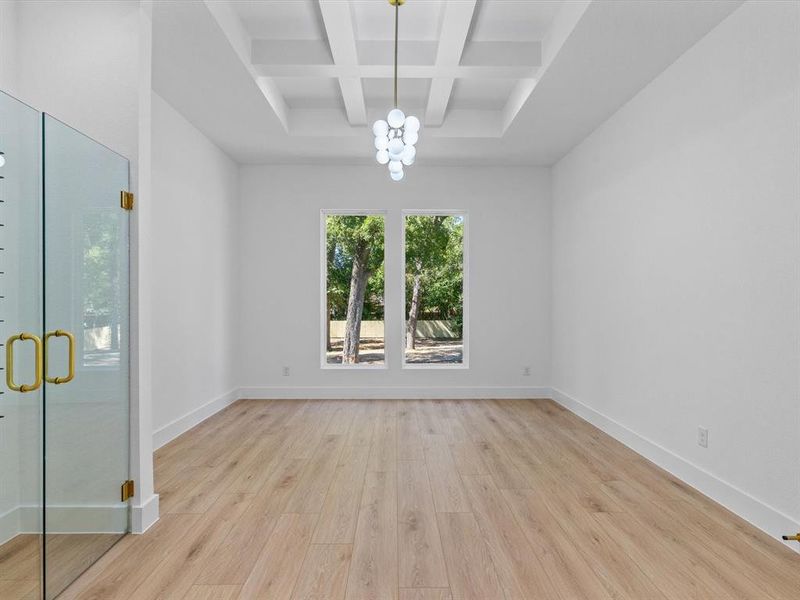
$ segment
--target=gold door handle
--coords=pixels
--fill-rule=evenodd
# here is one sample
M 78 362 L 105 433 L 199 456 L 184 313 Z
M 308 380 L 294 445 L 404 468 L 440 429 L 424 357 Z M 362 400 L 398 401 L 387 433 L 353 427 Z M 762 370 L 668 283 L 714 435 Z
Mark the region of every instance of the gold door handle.
M 25 393 L 33 391 L 39 388 L 42 383 L 42 342 L 38 336 L 28 333 L 23 332 L 9 337 L 6 343 L 6 382 L 9 390 Z M 29 340 L 34 342 L 35 360 L 35 381 L 31 384 L 25 384 L 17 385 L 14 381 L 14 346 L 15 342 Z
M 75 338 L 73 334 L 64 330 L 58 329 L 45 334 L 44 343 L 44 361 L 45 381 L 54 384 L 62 384 L 70 382 L 74 378 L 75 372 Z M 53 337 L 66 337 L 68 341 L 68 374 L 63 377 L 50 377 L 48 374 L 49 350 L 49 340 Z

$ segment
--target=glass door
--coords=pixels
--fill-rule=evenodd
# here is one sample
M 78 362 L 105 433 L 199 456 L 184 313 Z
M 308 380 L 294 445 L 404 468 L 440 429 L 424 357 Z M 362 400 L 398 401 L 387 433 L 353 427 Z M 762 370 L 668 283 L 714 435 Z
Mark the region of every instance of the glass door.
M 39 112 L 0 91 L 0 371 L 0 544 L 0 599 L 39 597 L 41 568 L 40 549 L 42 526 L 41 447 L 42 440 L 41 425 L 42 397 L 41 370 L 36 368 L 41 358 L 42 298 L 41 129 L 41 117 Z
M 129 516 L 128 503 L 122 500 L 121 489 L 129 474 L 129 212 L 120 207 L 120 192 L 129 188 L 129 165 L 126 159 L 46 114 L 43 119 L 44 157 L 44 356 L 45 368 L 44 401 L 44 500 L 45 504 L 44 543 L 45 599 L 54 598 L 128 531 Z

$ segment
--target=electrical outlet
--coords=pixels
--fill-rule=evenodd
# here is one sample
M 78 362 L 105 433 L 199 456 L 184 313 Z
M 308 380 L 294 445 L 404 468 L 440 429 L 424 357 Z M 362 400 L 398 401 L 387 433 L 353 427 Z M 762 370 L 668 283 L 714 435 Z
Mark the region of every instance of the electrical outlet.
M 284 366 L 282 369 L 282 374 L 285 378 L 286 377 L 290 376 L 290 367 L 288 366 Z
M 529 366 L 525 366 L 523 369 L 523 376 L 530 376 L 531 374 L 531 367 Z
M 709 433 L 707 428 L 702 427 L 698 427 L 698 445 L 707 449 L 708 445 L 708 435 Z

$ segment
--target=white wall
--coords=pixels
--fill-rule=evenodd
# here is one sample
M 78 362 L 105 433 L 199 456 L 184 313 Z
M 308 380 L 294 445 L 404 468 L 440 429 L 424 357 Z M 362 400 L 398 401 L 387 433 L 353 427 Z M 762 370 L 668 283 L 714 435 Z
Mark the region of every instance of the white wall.
M 0 2 L 0 89 L 9 93 L 16 89 L 16 76 L 17 64 L 16 55 L 17 45 L 16 34 L 18 26 L 17 23 L 17 2 Z
M 47 112 L 125 156 L 135 163 L 137 157 L 138 97 L 139 2 L 135 0 L 91 0 L 63 1 L 49 2 L 16 2 L 17 29 L 16 34 L 16 87 L 11 93 L 40 111 Z
M 421 159 L 399 184 L 391 181 L 385 169 L 377 165 L 343 167 L 309 166 L 259 166 L 241 167 L 241 236 L 240 339 L 238 380 L 247 397 L 437 396 L 530 396 L 549 384 L 550 294 L 550 208 L 549 169 L 426 167 Z M 403 299 L 401 260 L 401 209 L 467 209 L 469 216 L 470 366 L 463 370 L 401 370 Z M 386 343 L 390 354 L 388 371 L 320 369 L 320 209 L 388 209 L 386 236 Z M 282 377 L 282 366 L 290 367 L 290 377 Z M 525 365 L 531 366 L 531 376 L 522 376 Z
M 716 28 L 555 166 L 553 224 L 553 380 L 559 399 L 774 535 L 794 531 L 800 519 L 800 328 L 799 307 L 800 129 L 800 4 L 793 2 L 749 2 Z M 697 426 L 710 428 L 709 448 L 697 445 Z
M 151 282 L 153 339 L 152 352 L 153 427 L 156 447 L 176 436 L 235 398 L 234 362 L 239 353 L 235 338 L 238 290 L 238 242 L 236 231 L 238 216 L 238 166 L 159 96 L 154 93 L 152 107 L 152 197 L 153 278 Z

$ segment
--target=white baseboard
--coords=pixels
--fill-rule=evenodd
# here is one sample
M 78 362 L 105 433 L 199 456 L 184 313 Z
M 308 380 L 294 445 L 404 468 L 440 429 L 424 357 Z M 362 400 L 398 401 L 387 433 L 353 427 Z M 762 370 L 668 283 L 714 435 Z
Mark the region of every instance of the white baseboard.
M 119 503 L 118 505 L 52 505 L 47 507 L 48 519 L 48 533 L 73 533 L 77 534 L 96 533 L 120 533 L 128 530 L 128 508 Z M 21 534 L 37 534 L 42 532 L 42 507 L 38 505 L 20 505 L 0 515 L 0 545 Z
M 140 534 L 146 532 L 159 518 L 159 494 L 154 494 L 140 504 L 134 504 L 131 508 L 131 532 L 135 534 Z
M 154 450 L 159 448 L 234 402 L 240 397 L 238 389 L 234 389 L 217 398 L 210 401 L 194 410 L 158 429 L 153 432 L 153 446 Z
M 440 386 L 395 386 L 378 387 L 374 386 L 352 387 L 334 387 L 330 386 L 308 387 L 278 386 L 248 386 L 239 389 L 239 397 L 250 399 L 438 399 L 545 398 L 550 398 L 550 388 L 530 386 Z
M 4 544 L 18 535 L 21 531 L 19 511 L 19 506 L 0 514 L 0 545 Z
M 552 389 L 552 399 L 578 416 L 582 418 L 681 480 L 749 522 L 775 539 L 780 540 L 783 533 L 800 531 L 800 523 L 736 487 L 652 441 L 636 433 L 625 426 L 566 394 L 557 389 Z M 799 551 L 796 544 L 785 544 L 795 551 Z

